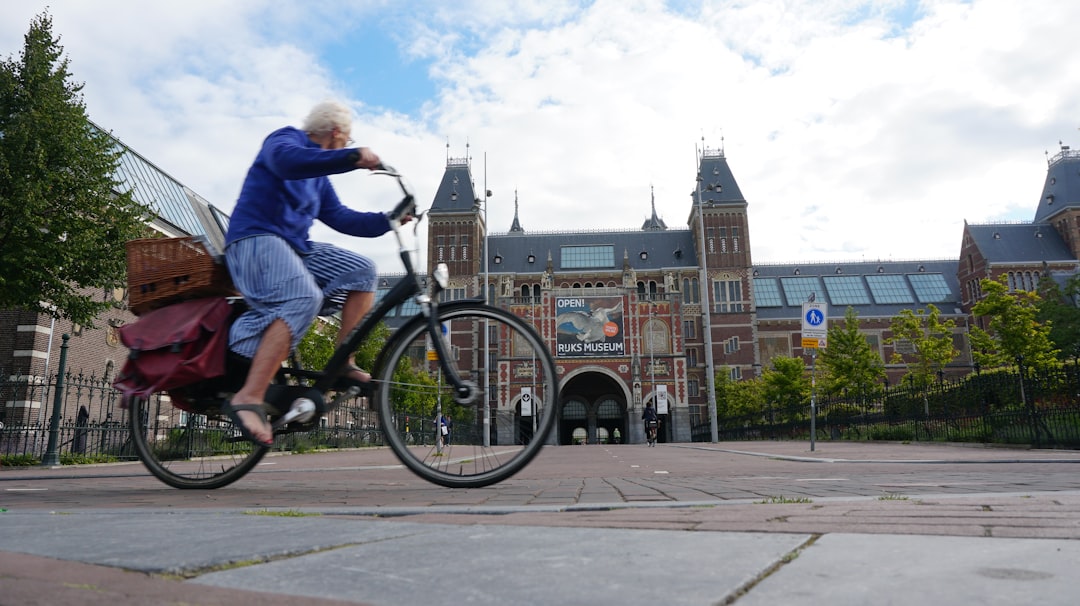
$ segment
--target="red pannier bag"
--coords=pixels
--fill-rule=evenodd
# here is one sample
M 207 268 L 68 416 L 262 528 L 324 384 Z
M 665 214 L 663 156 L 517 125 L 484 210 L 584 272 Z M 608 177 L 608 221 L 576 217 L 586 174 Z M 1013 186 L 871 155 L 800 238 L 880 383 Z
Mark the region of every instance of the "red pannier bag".
M 233 309 L 225 296 L 184 301 L 146 313 L 136 322 L 119 327 L 120 340 L 130 351 L 128 359 L 112 385 L 124 394 L 123 407 L 131 397 L 147 397 L 154 393 L 178 388 L 225 375 L 229 327 Z

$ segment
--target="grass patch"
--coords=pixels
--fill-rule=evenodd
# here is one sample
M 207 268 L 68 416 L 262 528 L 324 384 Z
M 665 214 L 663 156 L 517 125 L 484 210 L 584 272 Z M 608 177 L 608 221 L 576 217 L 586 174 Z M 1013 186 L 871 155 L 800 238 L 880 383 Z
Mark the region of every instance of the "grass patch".
M 894 493 L 888 493 L 878 497 L 878 500 L 886 501 L 893 500 L 901 501 L 902 500 L 909 500 L 909 497 L 905 495 Z
M 271 511 L 273 510 L 262 509 L 264 510 L 248 510 L 243 513 L 247 515 L 252 515 L 278 517 L 317 517 L 323 515 L 320 513 L 308 513 L 295 510 Z
M 41 464 L 41 460 L 34 456 L 27 454 L 21 454 L 17 455 L 0 455 L 0 466 L 11 467 L 27 467 L 39 465 Z
M 61 465 L 76 465 L 89 464 L 112 463 L 120 461 L 116 456 L 101 454 L 88 455 L 73 453 L 60 453 L 59 458 Z
M 804 504 L 812 503 L 812 500 L 806 497 L 786 497 L 782 496 L 775 496 L 767 497 L 760 501 L 755 501 L 754 504 L 791 504 L 795 503 Z

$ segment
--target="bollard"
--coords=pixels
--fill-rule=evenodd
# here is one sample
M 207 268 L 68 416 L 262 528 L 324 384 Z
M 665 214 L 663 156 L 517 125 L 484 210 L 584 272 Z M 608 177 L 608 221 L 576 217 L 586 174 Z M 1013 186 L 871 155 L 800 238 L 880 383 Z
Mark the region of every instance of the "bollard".
M 62 342 L 54 396 L 53 408 L 51 417 L 47 450 L 42 460 L 42 467 L 51 467 L 60 465 L 58 453 L 58 439 L 61 410 L 63 398 L 63 378 L 65 369 L 69 335 L 65 333 L 62 337 Z

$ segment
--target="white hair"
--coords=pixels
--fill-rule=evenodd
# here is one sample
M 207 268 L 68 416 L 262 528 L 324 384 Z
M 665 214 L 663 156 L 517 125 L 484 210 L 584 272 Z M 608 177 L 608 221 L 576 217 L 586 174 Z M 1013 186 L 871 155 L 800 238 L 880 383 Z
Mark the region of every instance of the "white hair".
M 340 102 L 336 101 L 324 101 L 315 106 L 304 120 L 302 129 L 309 134 L 318 135 L 328 133 L 336 127 L 345 131 L 351 130 L 352 114 L 349 108 Z

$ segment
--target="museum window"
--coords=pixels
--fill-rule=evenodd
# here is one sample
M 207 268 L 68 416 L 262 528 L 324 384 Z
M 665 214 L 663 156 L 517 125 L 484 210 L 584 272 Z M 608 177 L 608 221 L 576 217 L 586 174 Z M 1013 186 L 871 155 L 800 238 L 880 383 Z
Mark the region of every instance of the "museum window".
M 737 280 L 728 280 L 724 281 L 715 281 L 713 284 L 715 301 L 713 310 L 717 313 L 729 313 L 742 312 L 744 302 L 742 296 L 741 281 Z

